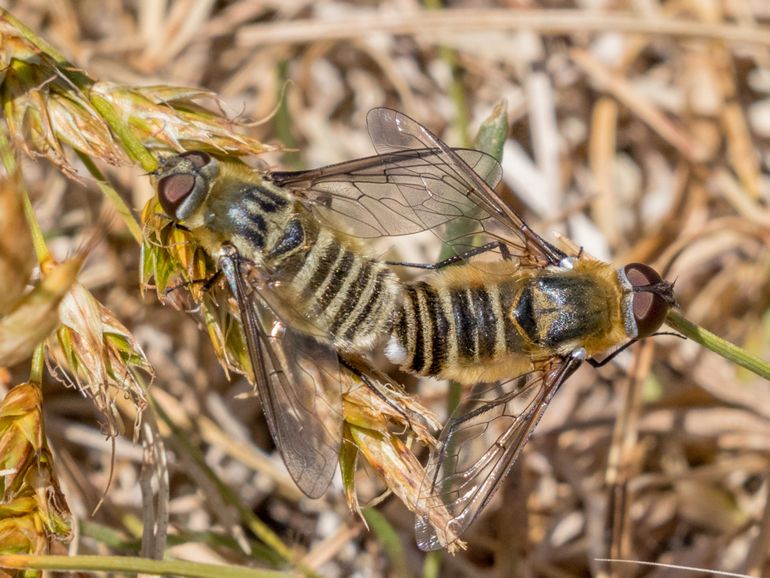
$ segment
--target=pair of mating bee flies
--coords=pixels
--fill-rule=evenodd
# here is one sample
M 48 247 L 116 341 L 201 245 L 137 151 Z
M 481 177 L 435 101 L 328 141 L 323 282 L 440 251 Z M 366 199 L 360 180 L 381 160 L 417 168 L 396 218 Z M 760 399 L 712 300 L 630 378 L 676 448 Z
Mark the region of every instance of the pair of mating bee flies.
M 421 491 L 422 513 L 416 522 L 417 543 L 424 551 L 445 547 L 465 531 L 489 501 L 521 451 L 556 391 L 584 361 L 598 366 L 595 355 L 618 350 L 657 331 L 674 302 L 672 285 L 647 265 L 632 263 L 620 269 L 581 254 L 570 256 L 541 238 L 494 192 L 503 172 L 497 160 L 479 151 L 450 148 L 425 127 L 399 112 L 379 107 L 369 112 L 366 124 L 378 155 L 307 171 L 261 173 L 239 164 L 218 161 L 203 151 L 191 151 L 166 159 L 157 172 L 159 201 L 165 214 L 189 231 L 219 266 L 240 313 L 250 360 L 269 429 L 295 482 L 310 498 L 322 496 L 336 471 L 342 436 L 340 372 L 347 372 L 375 389 L 391 382 L 365 362 L 365 355 L 386 339 L 385 355 L 403 371 L 476 385 L 476 390 L 447 423 L 429 460 Z M 410 235 L 430 230 L 455 252 L 448 260 L 433 264 L 387 262 L 369 257 L 361 240 Z M 402 281 L 394 271 L 398 266 L 431 270 L 418 281 Z M 437 527 L 428 511 L 439 506 L 449 515 L 446 527 Z

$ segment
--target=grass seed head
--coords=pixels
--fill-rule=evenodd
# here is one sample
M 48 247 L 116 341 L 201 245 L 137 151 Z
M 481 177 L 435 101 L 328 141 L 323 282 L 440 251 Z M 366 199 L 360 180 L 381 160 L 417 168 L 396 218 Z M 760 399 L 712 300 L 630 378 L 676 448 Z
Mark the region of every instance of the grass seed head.
M 107 434 L 114 435 L 125 432 L 116 405 L 117 394 L 121 394 L 133 404 L 138 420 L 147 403 L 141 373 L 152 375 L 152 369 L 144 353 L 134 337 L 122 323 L 82 285 L 76 283 L 62 301 L 60 308 L 61 325 L 48 340 L 49 354 L 52 360 L 63 372 L 62 381 L 73 383 L 92 402 L 107 420 Z
M 235 132 L 244 125 L 222 114 L 213 112 L 200 105 L 198 101 L 206 99 L 218 103 L 215 93 L 199 89 L 169 86 L 137 87 L 133 88 L 106 82 L 98 82 L 92 86 L 92 93 L 104 99 L 120 112 L 134 133 L 149 149 L 171 149 L 177 151 L 199 149 L 234 156 L 254 155 L 277 149 L 252 138 Z
M 82 73 L 66 68 L 28 41 L 8 21 L 0 20 L 0 41 L 4 63 L 0 94 L 5 118 L 11 137 L 20 149 L 32 156 L 45 156 L 69 175 L 76 173 L 66 156 L 63 145 L 67 144 L 86 154 L 118 165 L 124 157 L 115 142 L 106 123 L 95 111 L 83 89 L 93 82 Z
M 54 472 L 52 457 L 45 440 L 42 421 L 42 396 L 38 385 L 25 382 L 12 388 L 0 404 L 0 554 L 22 553 L 29 554 L 45 553 L 52 540 L 67 541 L 71 535 L 71 517 Z
M 65 61 L 56 59 L 31 42 L 6 18 L 0 15 L 0 98 L 9 132 L 21 150 L 32 156 L 45 156 L 72 177 L 76 172 L 68 159 L 63 145 L 67 145 L 90 157 L 100 159 L 114 165 L 122 164 L 132 157 L 129 144 L 122 140 L 119 127 L 127 128 L 146 148 L 182 151 L 187 148 L 199 148 L 235 156 L 252 155 L 275 149 L 236 131 L 247 124 L 205 108 L 198 101 L 206 99 L 220 105 L 214 93 L 199 89 L 172 86 L 132 87 L 106 82 L 98 82 Z M 115 118 L 108 118 L 106 110 L 114 111 Z

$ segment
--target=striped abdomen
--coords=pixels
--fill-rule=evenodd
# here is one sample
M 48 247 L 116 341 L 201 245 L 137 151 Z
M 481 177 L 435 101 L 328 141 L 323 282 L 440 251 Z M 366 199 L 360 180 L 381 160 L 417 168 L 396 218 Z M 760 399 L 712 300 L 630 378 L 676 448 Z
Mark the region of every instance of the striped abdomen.
M 446 377 L 463 381 L 474 381 L 477 375 L 484 375 L 484 365 L 489 362 L 496 363 L 513 357 L 518 363 L 523 357 L 525 339 L 509 314 L 520 281 L 513 280 L 479 285 L 450 286 L 420 282 L 406 286 L 400 318 L 393 329 L 387 351 L 390 360 L 400 365 L 402 370 L 424 375 Z M 474 377 L 465 379 L 462 373 L 469 367 L 473 368 Z
M 391 361 L 400 365 L 401 369 L 421 375 L 452 379 L 465 383 L 477 383 L 515 377 L 532 369 L 538 361 L 566 354 L 580 346 L 592 353 L 602 351 L 627 339 L 622 318 L 622 293 L 615 270 L 610 267 L 579 263 L 574 269 L 521 270 L 511 261 L 449 268 L 423 282 L 406 285 L 399 320 L 392 331 L 386 354 Z
M 276 281 L 274 287 L 293 314 L 297 314 L 295 321 L 308 321 L 317 329 L 332 336 L 335 347 L 362 351 L 370 349 L 378 339 L 384 338 L 389 332 L 393 317 L 400 300 L 401 286 L 395 274 L 386 266 L 363 255 L 347 237 L 323 225 L 286 191 L 268 186 L 248 185 L 237 192 L 238 203 L 229 205 L 228 218 L 239 238 L 234 242 L 242 254 L 262 264 L 268 277 Z
M 343 238 L 327 228 L 320 228 L 315 240 L 304 254 L 304 258 L 288 282 L 288 290 L 307 318 L 312 320 L 320 327 L 328 330 L 334 337 L 337 346 L 367 349 L 389 332 L 393 317 L 400 299 L 401 287 L 397 277 L 386 265 L 363 256 Z
M 401 286 L 395 274 L 385 265 L 361 255 L 345 238 L 326 228 L 320 228 L 312 243 L 303 245 L 302 249 L 290 258 L 282 258 L 283 276 L 287 295 L 302 314 L 319 328 L 328 331 L 333 337 L 337 347 L 365 350 L 371 348 L 376 341 L 386 336 L 390 329 L 393 317 L 400 299 Z M 305 233 L 307 229 L 298 218 L 290 224 L 291 234 L 295 235 L 300 228 Z

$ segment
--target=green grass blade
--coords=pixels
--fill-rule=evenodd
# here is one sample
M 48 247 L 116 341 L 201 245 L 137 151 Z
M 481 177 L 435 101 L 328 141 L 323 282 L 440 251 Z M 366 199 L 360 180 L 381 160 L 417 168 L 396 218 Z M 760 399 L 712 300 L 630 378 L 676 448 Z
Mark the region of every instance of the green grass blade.
M 123 199 L 109 182 L 90 157 L 77 149 L 75 152 L 84 164 L 91 175 L 95 180 L 97 185 L 102 192 L 112 204 L 119 216 L 126 226 L 133 238 L 141 245 L 143 238 L 141 227 L 128 206 Z
M 425 557 L 422 573 L 422 578 L 440 578 L 440 571 L 445 553 L 443 550 L 435 550 L 437 551 L 428 552 Z
M 688 338 L 727 359 L 765 379 L 770 380 L 770 363 L 751 354 L 737 346 L 712 333 L 687 319 L 677 310 L 672 309 L 669 313 L 666 322 L 669 326 Z
M 411 578 L 412 575 L 410 571 L 405 551 L 398 534 L 383 515 L 378 510 L 371 508 L 367 508 L 362 511 L 363 516 L 371 530 L 375 533 L 379 541 L 386 551 L 391 563 L 394 575 L 405 578 Z
M 65 572 L 83 571 L 102 572 L 140 573 L 167 576 L 180 576 L 194 578 L 284 578 L 295 577 L 297 574 L 278 571 L 254 569 L 237 566 L 211 564 L 178 560 L 153 560 L 136 557 L 108 556 L 40 556 L 6 555 L 0 557 L 0 567 L 14 569 L 49 570 Z

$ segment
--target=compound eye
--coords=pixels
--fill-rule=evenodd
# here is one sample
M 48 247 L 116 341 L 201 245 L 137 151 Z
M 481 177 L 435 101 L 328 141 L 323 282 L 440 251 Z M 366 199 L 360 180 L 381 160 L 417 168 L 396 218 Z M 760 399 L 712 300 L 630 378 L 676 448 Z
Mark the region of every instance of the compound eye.
M 159 180 L 158 187 L 158 195 L 161 206 L 168 217 L 176 218 L 176 212 L 179 207 L 188 197 L 194 191 L 196 179 L 194 175 L 187 173 L 178 173 L 169 175 Z
M 178 158 L 184 159 L 190 162 L 194 169 L 199 170 L 208 165 L 211 161 L 211 157 L 206 153 L 202 151 L 193 150 L 180 154 Z
M 637 325 L 638 337 L 643 338 L 652 334 L 662 325 L 668 313 L 670 306 L 664 297 L 652 290 L 645 291 L 641 288 L 658 284 L 663 282 L 662 278 L 654 269 L 647 265 L 639 263 L 631 263 L 625 267 L 624 271 L 629 281 L 635 290 L 633 297 L 633 314 Z

